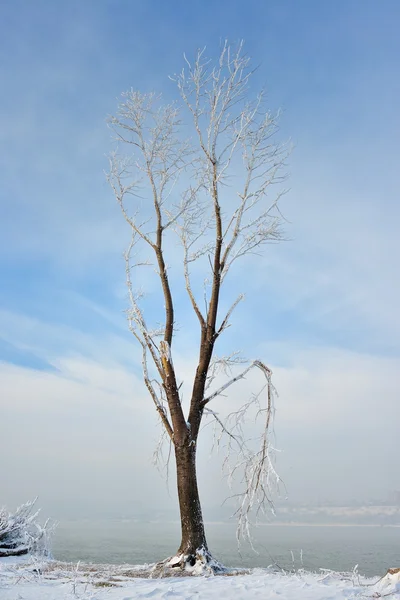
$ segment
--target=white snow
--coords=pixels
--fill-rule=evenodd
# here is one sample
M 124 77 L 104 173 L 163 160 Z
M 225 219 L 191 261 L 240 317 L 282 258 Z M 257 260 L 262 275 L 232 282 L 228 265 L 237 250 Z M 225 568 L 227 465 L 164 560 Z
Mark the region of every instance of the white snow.
M 388 574 L 380 579 L 370 580 L 359 577 L 356 573 L 348 574 L 326 571 L 316 574 L 300 571 L 294 574 L 277 573 L 267 569 L 255 569 L 246 575 L 198 577 L 182 577 L 158 579 L 146 579 L 134 577 L 141 567 L 102 565 L 69 564 L 49 561 L 0 559 L 0 600 L 137 600 L 141 599 L 166 600 L 269 600 L 345 600 L 383 597 L 394 600 L 400 598 L 400 573 Z

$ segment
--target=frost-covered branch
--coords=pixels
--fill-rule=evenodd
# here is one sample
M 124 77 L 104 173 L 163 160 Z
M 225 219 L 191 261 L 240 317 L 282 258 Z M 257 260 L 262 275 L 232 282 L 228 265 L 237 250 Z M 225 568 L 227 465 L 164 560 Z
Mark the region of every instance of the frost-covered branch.
M 232 385 L 238 381 L 245 378 L 247 374 L 252 368 L 256 367 L 263 371 L 270 379 L 271 372 L 261 361 L 255 360 L 244 370 L 242 372 L 231 379 L 218 389 L 212 394 L 204 399 L 201 404 L 202 407 L 206 406 L 210 401 L 219 396 L 227 389 Z
M 220 326 L 217 333 L 219 336 L 228 326 L 229 328 L 229 321 L 231 316 L 233 312 L 237 306 L 244 298 L 244 294 L 240 294 L 229 309 Z
M 274 398 L 275 390 L 271 380 L 272 372 L 265 364 L 258 360 L 251 363 L 247 368 L 220 387 L 203 402 L 205 416 L 209 416 L 215 421 L 214 440 L 215 447 L 219 448 L 226 437 L 223 467 L 227 474 L 229 483 L 231 487 L 239 485 L 242 490 L 230 497 L 236 500 L 238 506 L 235 514 L 238 518 L 237 537 L 251 541 L 250 528 L 250 517 L 254 512 L 257 519 L 260 512 L 264 513 L 267 507 L 273 512 L 273 496 L 279 486 L 280 478 L 275 470 L 273 457 L 275 451 L 270 441 L 274 412 Z M 209 408 L 208 403 L 215 398 L 220 395 L 232 385 L 246 376 L 253 367 L 260 369 L 266 380 L 265 384 L 257 394 L 252 395 L 250 399 L 237 410 L 232 412 L 224 419 L 216 411 Z M 261 435 L 257 438 L 247 438 L 245 434 L 245 425 L 246 417 L 255 412 L 255 420 L 263 419 Z
M 116 116 L 109 117 L 109 124 L 122 148 L 122 153 L 116 152 L 111 156 L 109 180 L 124 217 L 132 230 L 132 241 L 125 256 L 128 291 L 130 300 L 128 315 L 130 329 L 143 348 L 143 372 L 146 385 L 170 437 L 176 434 L 176 429 L 182 431 L 186 424 L 180 404 L 175 373 L 171 360 L 165 360 L 165 346 L 171 352 L 174 330 L 174 305 L 165 254 L 165 235 L 190 208 L 193 199 L 190 195 L 178 193 L 177 188 L 182 172 L 186 169 L 191 152 L 188 144 L 177 135 L 180 121 L 176 104 L 162 105 L 159 97 L 130 90 L 124 94 Z M 153 257 L 164 306 L 164 321 L 161 327 L 150 329 L 146 324 L 140 304 L 143 294 L 133 286 L 131 274 L 133 267 L 149 265 L 148 258 L 132 265 L 132 248 L 139 242 L 143 253 L 143 244 Z M 161 404 L 148 375 L 147 358 L 149 352 L 164 389 L 172 424 L 168 419 L 165 407 Z M 127 147 L 131 149 L 128 155 L 123 150 Z M 159 336 L 165 344 L 162 348 Z M 137 222 L 140 214 L 143 221 Z
M 210 362 L 210 363 L 205 390 L 209 389 L 213 383 L 216 377 L 222 373 L 226 376 L 229 376 L 233 367 L 242 364 L 247 363 L 246 359 L 245 359 L 240 356 L 240 352 L 234 350 L 230 355 L 224 356 L 220 356 L 214 355 Z

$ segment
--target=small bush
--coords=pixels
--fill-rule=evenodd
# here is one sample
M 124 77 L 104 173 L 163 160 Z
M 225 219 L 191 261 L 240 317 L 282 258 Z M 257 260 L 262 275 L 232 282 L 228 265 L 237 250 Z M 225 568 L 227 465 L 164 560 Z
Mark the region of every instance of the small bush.
M 34 510 L 36 499 L 18 507 L 14 513 L 9 513 L 5 507 L 0 508 L 0 557 L 21 555 L 29 553 L 38 553 L 44 555 L 48 555 L 49 551 L 48 545 L 49 535 L 52 529 L 48 527 L 48 520 L 42 527 L 37 521 L 39 510 Z

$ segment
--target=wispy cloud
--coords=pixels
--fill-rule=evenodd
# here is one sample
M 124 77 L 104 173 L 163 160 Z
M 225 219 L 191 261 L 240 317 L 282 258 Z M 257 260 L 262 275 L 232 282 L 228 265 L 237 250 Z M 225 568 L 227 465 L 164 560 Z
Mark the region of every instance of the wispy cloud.
M 125 359 L 128 346 L 123 338 L 104 339 L 104 346 L 96 336 L 81 336 L 66 328 L 30 320 L 23 322 L 20 315 L 7 314 L 8 320 L 18 319 L 25 333 L 30 325 L 34 339 L 36 326 L 43 332 L 40 345 L 26 342 L 31 351 L 45 358 L 51 369 L 39 370 L 5 363 L 0 364 L 0 376 L 2 383 L 2 411 L 6 416 L 2 444 L 13 451 L 10 457 L 3 454 L 3 470 L 13 482 L 28 451 L 35 475 L 35 486 L 42 492 L 45 502 L 56 504 L 76 485 L 83 468 L 90 471 L 89 481 L 114 480 L 119 487 L 123 484 L 130 499 L 137 507 L 147 501 L 148 489 L 160 488 L 153 503 L 159 507 L 173 504 L 155 472 L 151 471 L 152 452 L 159 433 L 157 416 L 140 378 L 139 360 L 130 366 Z M 268 346 L 261 349 L 264 355 L 281 357 L 282 366 L 270 362 L 280 396 L 277 401 L 276 446 L 284 451 L 278 455 L 278 468 L 284 480 L 291 499 L 318 499 L 321 495 L 340 500 L 363 496 L 385 497 L 387 491 L 396 485 L 392 472 L 379 466 L 391 463 L 393 448 L 397 441 L 397 379 L 400 366 L 398 359 L 364 355 L 336 349 L 297 347 L 289 342 L 278 347 Z M 200 451 L 200 470 L 205 497 L 213 490 L 213 504 L 221 502 L 228 493 L 218 471 L 219 459 L 210 464 L 211 430 L 207 428 Z M 258 389 L 261 383 L 254 374 L 217 401 L 213 407 L 223 416 L 243 402 L 243 398 Z M 194 347 L 191 355 L 176 356 L 175 363 L 179 378 L 186 383 L 184 393 L 190 392 L 190 377 L 195 366 L 196 355 Z M 15 480 L 15 494 L 29 496 L 33 478 Z M 97 503 L 98 483 L 82 490 L 87 502 Z M 124 473 L 133 468 L 136 478 L 127 484 Z M 111 500 L 110 493 L 103 489 L 101 504 Z M 54 338 L 59 340 L 61 351 L 54 347 Z M 48 480 L 49 468 L 52 473 L 51 485 Z M 143 482 L 137 487 L 137 477 Z M 57 464 L 63 467 L 55 472 Z

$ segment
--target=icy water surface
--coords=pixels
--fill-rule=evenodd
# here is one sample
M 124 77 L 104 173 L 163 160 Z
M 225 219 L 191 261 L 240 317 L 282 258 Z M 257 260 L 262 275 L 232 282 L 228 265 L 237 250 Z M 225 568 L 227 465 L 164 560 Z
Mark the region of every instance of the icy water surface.
M 229 523 L 207 523 L 208 544 L 215 557 L 228 566 L 263 567 L 275 563 L 286 570 L 302 568 L 314 571 L 324 568 L 340 571 L 351 571 L 358 563 L 360 573 L 371 576 L 384 574 L 388 567 L 400 567 L 400 527 L 334 526 L 305 526 L 279 525 L 261 526 L 254 531 L 257 554 L 246 545 L 241 546 L 241 557 L 237 550 L 234 525 Z M 108 563 L 123 563 L 140 564 L 157 561 L 171 555 L 179 546 L 179 523 L 137 522 L 133 520 L 118 520 L 88 521 L 71 521 L 60 523 L 53 541 L 53 558 L 69 561 L 86 561 Z

